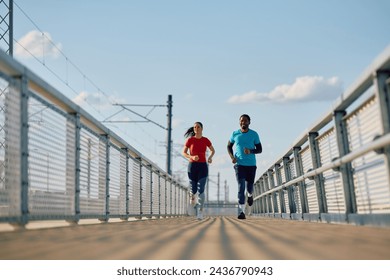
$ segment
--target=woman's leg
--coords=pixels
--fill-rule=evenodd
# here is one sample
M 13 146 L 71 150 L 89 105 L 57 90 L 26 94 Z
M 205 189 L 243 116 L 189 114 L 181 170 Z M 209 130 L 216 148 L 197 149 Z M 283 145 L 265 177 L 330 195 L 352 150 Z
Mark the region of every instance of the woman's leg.
M 198 201 L 200 205 L 200 209 L 203 210 L 203 208 L 205 200 L 205 186 L 207 181 L 207 177 L 204 177 L 200 179 L 198 183 Z
M 198 189 L 199 195 L 200 209 L 203 209 L 203 207 L 205 200 L 205 186 L 207 182 L 208 176 L 208 167 L 207 163 L 202 163 L 199 167 L 199 174 Z
M 190 162 L 188 166 L 188 177 L 190 182 L 191 190 L 192 195 L 195 195 L 197 193 L 198 187 L 198 172 L 196 164 Z

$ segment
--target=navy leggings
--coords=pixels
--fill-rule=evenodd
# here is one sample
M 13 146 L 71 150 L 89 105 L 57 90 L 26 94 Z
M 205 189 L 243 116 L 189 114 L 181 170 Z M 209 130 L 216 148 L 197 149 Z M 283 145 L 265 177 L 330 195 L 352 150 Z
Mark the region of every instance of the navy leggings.
M 199 195 L 203 193 L 204 193 L 206 181 L 207 181 L 208 173 L 208 166 L 206 162 L 190 162 L 188 166 L 188 176 L 190 181 L 192 193 L 195 194 L 199 191 Z

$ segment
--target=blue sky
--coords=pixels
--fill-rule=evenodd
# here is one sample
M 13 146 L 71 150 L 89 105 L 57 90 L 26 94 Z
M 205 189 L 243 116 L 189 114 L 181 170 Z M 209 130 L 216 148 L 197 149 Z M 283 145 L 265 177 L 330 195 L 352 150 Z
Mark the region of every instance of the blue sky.
M 14 27 L 15 48 L 14 57 L 44 78 L 71 99 L 80 104 L 99 120 L 103 120 L 120 110 L 114 103 L 165 105 L 169 94 L 173 95 L 173 137 L 175 153 L 180 153 L 184 142 L 183 134 L 196 120 L 204 123 L 204 135 L 211 140 L 216 150 L 214 162 L 210 167 L 210 178 L 215 182 L 219 171 L 222 187 L 226 181 L 230 189 L 229 200 L 236 201 L 237 186 L 231 162 L 226 151 L 226 145 L 232 131 L 239 128 L 238 119 L 242 113 L 250 114 L 252 121 L 251 128 L 259 132 L 264 152 L 258 156 L 258 177 L 286 151 L 296 138 L 330 109 L 335 99 L 358 78 L 370 64 L 390 43 L 390 0 L 269 1 L 193 0 L 140 1 L 44 0 L 37 1 L 15 0 Z M 106 124 L 148 158 L 165 168 L 165 149 L 166 131 L 150 123 Z M 157 108 L 150 112 L 150 108 L 131 108 L 166 127 L 166 108 Z M 174 156 L 172 168 L 174 175 L 187 182 L 186 169 L 187 163 L 179 156 Z M 136 115 L 123 112 L 116 116 L 117 120 L 141 120 Z M 216 184 L 211 183 L 210 198 L 216 200 Z M 28 49 L 30 54 L 26 55 L 24 49 Z M 50 38 L 51 44 L 45 44 Z

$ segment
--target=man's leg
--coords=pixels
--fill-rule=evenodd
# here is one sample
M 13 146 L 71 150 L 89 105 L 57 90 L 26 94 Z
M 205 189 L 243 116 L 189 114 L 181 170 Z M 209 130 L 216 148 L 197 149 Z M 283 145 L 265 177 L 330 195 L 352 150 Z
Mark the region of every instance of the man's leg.
M 236 165 L 235 167 L 236 177 L 238 185 L 238 214 L 240 219 L 245 219 L 245 177 L 243 173 L 242 166 L 240 166 Z
M 253 205 L 253 193 L 254 183 L 256 172 L 257 167 L 255 166 L 248 166 L 246 172 L 247 170 L 246 175 L 247 185 L 248 205 L 251 206 Z

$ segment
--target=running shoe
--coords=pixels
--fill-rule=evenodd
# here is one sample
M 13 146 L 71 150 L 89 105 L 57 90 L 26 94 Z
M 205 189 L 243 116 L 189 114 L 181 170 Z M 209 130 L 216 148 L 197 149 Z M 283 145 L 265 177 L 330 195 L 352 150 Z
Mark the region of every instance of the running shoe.
M 241 212 L 238 217 L 238 219 L 246 219 L 244 212 Z
M 203 211 L 202 210 L 198 210 L 197 217 L 198 220 L 202 220 L 203 218 Z
M 196 197 L 197 199 L 196 194 L 190 194 L 190 201 L 191 205 L 195 207 L 197 203 L 196 199 Z
M 247 201 L 249 206 L 252 206 L 253 204 L 253 195 L 249 197 L 248 197 Z

